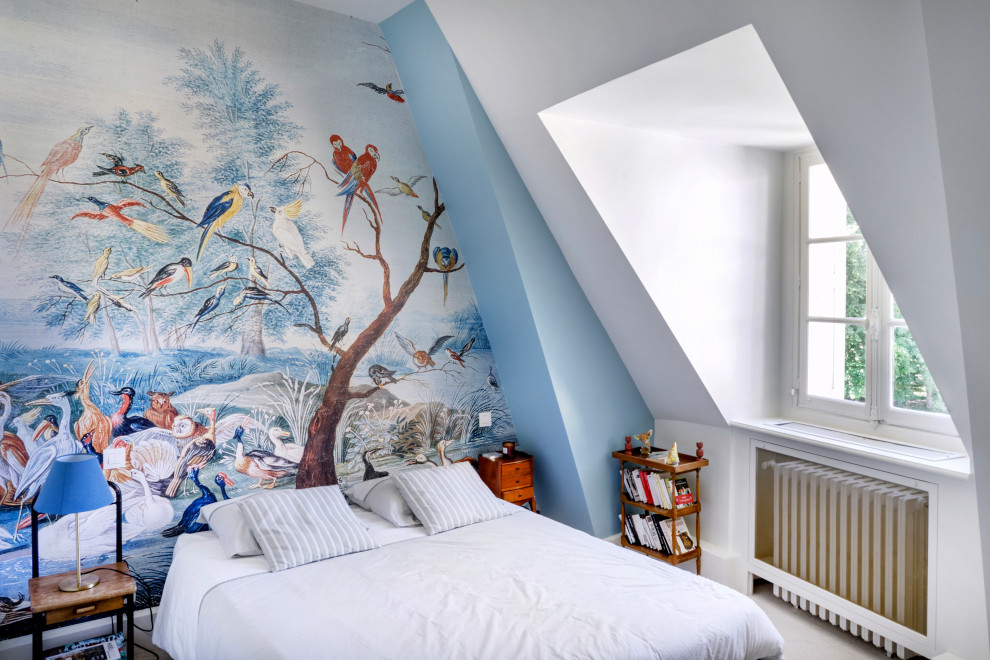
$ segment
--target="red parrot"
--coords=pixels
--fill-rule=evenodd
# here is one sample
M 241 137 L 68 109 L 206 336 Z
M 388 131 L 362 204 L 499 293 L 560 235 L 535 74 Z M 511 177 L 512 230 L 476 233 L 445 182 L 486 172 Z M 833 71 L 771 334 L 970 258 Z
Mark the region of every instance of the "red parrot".
M 166 243 L 170 240 L 166 230 L 156 225 L 123 215 L 122 210 L 131 206 L 146 207 L 143 203 L 137 200 L 129 199 L 120 200 L 117 204 L 110 204 L 91 196 L 86 198 L 99 208 L 99 212 L 80 212 L 71 217 L 70 220 L 82 217 L 103 221 L 108 218 L 118 220 L 129 228 L 158 243 Z
M 107 159 L 111 161 L 111 167 L 107 167 L 97 166 L 99 171 L 93 172 L 92 176 L 96 177 L 114 175 L 125 178 L 139 172 L 145 172 L 145 168 L 139 164 L 129 167 L 124 165 L 122 157 L 116 154 L 102 153 Z
M 356 158 L 356 154 L 348 147 L 343 142 L 342 138 L 335 134 L 328 138 L 333 148 L 332 163 L 341 175 L 346 176 L 349 172 Z
M 337 196 L 345 196 L 345 203 L 341 233 L 343 234 L 344 227 L 355 195 L 363 190 L 373 204 L 380 219 L 381 215 L 374 193 L 369 185 L 370 179 L 377 169 L 377 162 L 380 157 L 378 150 L 374 145 L 368 144 L 365 152 L 355 160 L 347 175 L 340 184 Z

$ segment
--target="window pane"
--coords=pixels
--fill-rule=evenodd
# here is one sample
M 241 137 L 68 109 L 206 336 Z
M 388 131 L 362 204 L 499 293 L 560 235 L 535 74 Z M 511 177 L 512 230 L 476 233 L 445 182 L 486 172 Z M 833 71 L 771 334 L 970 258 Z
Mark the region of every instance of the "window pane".
M 896 326 L 893 330 L 894 363 L 893 376 L 893 406 L 900 408 L 925 412 L 947 413 L 947 410 L 914 340 L 908 328 Z
M 851 401 L 865 401 L 865 329 L 861 325 L 815 322 L 809 322 L 808 327 L 808 394 L 812 396 Z
M 836 236 L 859 235 L 861 232 L 850 211 L 843 196 L 826 165 L 822 163 L 808 167 L 808 238 L 819 238 Z
M 866 301 L 866 246 L 863 240 L 855 240 L 831 243 L 818 243 L 809 245 L 808 273 L 809 289 L 808 315 L 815 317 L 842 317 L 861 318 L 865 317 Z

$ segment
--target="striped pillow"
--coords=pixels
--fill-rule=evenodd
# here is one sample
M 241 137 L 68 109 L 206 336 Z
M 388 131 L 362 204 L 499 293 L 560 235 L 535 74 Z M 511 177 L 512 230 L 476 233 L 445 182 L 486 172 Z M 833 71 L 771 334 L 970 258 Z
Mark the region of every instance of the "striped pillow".
M 512 511 L 487 488 L 471 465 L 465 462 L 443 467 L 402 471 L 393 474 L 392 478 L 415 515 L 423 524 L 430 535 L 456 528 L 509 515 Z
M 351 511 L 337 485 L 296 490 L 277 490 L 244 499 L 239 505 L 247 518 L 255 538 L 260 546 L 273 572 L 336 556 L 369 550 L 378 546 L 361 521 Z

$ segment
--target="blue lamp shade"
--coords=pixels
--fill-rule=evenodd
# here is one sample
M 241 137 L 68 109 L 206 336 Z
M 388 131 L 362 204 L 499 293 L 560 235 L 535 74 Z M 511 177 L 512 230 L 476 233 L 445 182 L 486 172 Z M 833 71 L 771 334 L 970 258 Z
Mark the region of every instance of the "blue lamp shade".
M 111 504 L 115 501 L 113 494 L 107 483 L 96 455 L 88 454 L 70 454 L 58 457 L 52 466 L 35 504 L 35 510 L 40 512 L 61 515 L 91 511 Z

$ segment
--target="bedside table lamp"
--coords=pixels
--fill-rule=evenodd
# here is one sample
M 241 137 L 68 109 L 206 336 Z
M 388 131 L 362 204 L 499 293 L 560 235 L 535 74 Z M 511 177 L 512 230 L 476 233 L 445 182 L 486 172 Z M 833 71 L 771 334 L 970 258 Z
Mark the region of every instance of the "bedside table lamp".
M 99 576 L 88 575 L 84 581 L 81 574 L 81 564 L 78 513 L 95 510 L 114 503 L 113 495 L 96 456 L 89 454 L 70 454 L 59 457 L 54 462 L 33 508 L 40 512 L 60 515 L 75 514 L 76 532 L 76 576 L 59 582 L 59 590 L 69 592 L 80 591 L 94 587 L 99 581 Z

